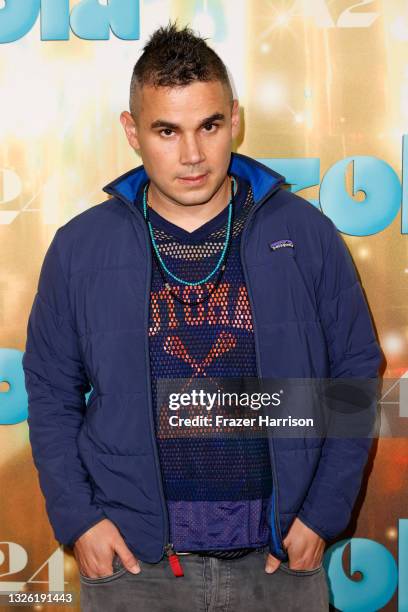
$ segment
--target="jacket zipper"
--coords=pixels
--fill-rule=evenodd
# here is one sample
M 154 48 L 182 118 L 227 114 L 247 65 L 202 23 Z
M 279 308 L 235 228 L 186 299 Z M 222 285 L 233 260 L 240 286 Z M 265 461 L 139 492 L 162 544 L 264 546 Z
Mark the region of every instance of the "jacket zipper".
M 149 382 L 147 392 L 149 408 L 149 416 L 150 432 L 154 456 L 157 478 L 159 486 L 160 499 L 163 517 L 164 529 L 164 540 L 162 546 L 162 551 L 161 560 L 165 554 L 168 559 L 171 569 L 175 577 L 185 576 L 179 558 L 173 548 L 173 544 L 169 542 L 169 518 L 167 506 L 164 494 L 163 481 L 158 452 L 157 442 L 155 433 L 153 407 L 152 403 L 151 382 Z M 145 355 L 147 380 L 151 381 L 151 373 L 149 353 L 149 341 L 148 334 L 149 312 L 152 266 L 152 260 L 150 246 L 150 241 L 146 225 L 143 222 L 143 231 L 145 236 L 145 240 L 147 253 L 147 283 L 145 303 Z M 138 214 L 131 204 L 126 202 L 132 213 Z
M 244 252 L 245 237 L 255 212 L 280 188 L 280 184 L 272 190 L 250 211 L 242 232 L 240 246 L 240 252 L 245 281 L 247 286 L 249 300 L 251 307 L 253 322 L 256 359 L 258 378 L 262 378 L 261 364 L 255 312 L 251 286 L 249 280 Z M 278 517 L 279 513 L 278 508 L 278 485 L 276 469 L 276 465 L 273 438 L 270 445 L 272 452 L 271 462 L 273 490 L 272 493 L 271 516 L 271 528 L 272 536 L 276 550 L 282 554 L 287 555 L 283 549 L 283 541 Z
M 154 425 L 152 400 L 151 385 L 151 372 L 149 354 L 148 326 L 152 267 L 152 259 L 150 247 L 150 242 L 148 232 L 146 227 L 143 223 L 143 230 L 145 235 L 147 251 L 147 287 L 145 305 L 145 351 L 147 372 L 148 388 L 149 416 L 151 437 L 154 450 L 155 462 L 160 492 L 161 502 L 164 518 L 164 542 L 162 548 L 162 556 L 167 554 L 173 573 L 178 575 L 175 570 L 175 565 L 174 558 L 178 559 L 173 550 L 172 544 L 169 541 L 169 518 L 167 506 L 165 499 L 164 492 L 162 474 L 160 467 L 158 451 Z
M 145 239 L 147 254 L 147 284 L 145 300 L 145 355 L 147 379 L 149 381 L 147 385 L 147 392 L 149 408 L 149 419 L 151 440 L 154 453 L 154 458 L 159 489 L 161 506 L 163 515 L 164 531 L 164 540 L 162 546 L 161 560 L 169 550 L 175 554 L 173 550 L 172 545 L 169 541 L 169 516 L 164 494 L 162 475 L 160 467 L 156 436 L 155 435 L 154 419 L 152 403 L 151 382 L 151 372 L 149 354 L 148 324 L 149 320 L 149 308 L 151 284 L 152 261 L 148 231 L 144 223 L 142 224 Z M 138 212 L 130 202 L 123 200 L 133 214 L 139 214 Z M 172 565 L 173 574 L 175 572 Z

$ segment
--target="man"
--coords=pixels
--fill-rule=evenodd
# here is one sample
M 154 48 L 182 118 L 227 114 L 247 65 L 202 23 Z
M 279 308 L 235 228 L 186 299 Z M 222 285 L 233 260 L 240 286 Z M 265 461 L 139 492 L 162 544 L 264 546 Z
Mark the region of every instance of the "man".
M 239 131 L 239 108 L 221 59 L 191 30 L 170 25 L 155 32 L 135 66 L 131 84 L 130 110 L 120 116 L 130 146 L 141 154 L 143 164 L 104 187 L 111 199 L 78 215 L 57 230 L 44 261 L 28 327 L 28 339 L 23 361 L 28 393 L 30 441 L 56 540 L 73 548 L 80 572 L 83 610 L 253 610 L 328 610 L 328 589 L 322 558 L 326 543 L 346 528 L 360 484 L 370 445 L 368 440 L 234 438 L 217 439 L 202 435 L 174 436 L 163 416 L 159 395 L 159 381 L 215 377 L 304 378 L 323 377 L 377 377 L 381 356 L 365 301 L 350 257 L 333 223 L 312 205 L 282 188 L 283 177 L 249 157 L 230 152 Z M 87 406 L 83 396 L 93 388 Z

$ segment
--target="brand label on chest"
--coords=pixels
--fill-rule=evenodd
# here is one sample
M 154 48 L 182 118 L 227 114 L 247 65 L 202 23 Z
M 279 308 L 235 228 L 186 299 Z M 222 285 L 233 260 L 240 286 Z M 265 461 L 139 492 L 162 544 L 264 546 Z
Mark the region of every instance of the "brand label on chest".
M 288 239 L 282 239 L 284 240 L 280 240 L 273 242 L 270 243 L 270 248 L 275 251 L 276 250 L 287 247 L 294 248 L 294 245 L 292 241 Z

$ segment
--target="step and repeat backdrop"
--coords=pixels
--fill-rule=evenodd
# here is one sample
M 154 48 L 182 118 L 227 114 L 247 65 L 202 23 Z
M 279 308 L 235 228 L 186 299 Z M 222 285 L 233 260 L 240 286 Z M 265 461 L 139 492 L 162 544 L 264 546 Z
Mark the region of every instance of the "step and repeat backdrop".
M 56 543 L 49 525 L 28 438 L 26 393 L 21 362 L 26 340 L 26 327 L 44 255 L 57 228 L 82 211 L 106 199 L 100 188 L 112 179 L 142 162 L 129 147 L 118 118 L 121 111 L 127 109 L 131 71 L 147 38 L 159 26 L 176 19 L 180 25 L 189 24 L 206 38 L 227 64 L 241 107 L 243 129 L 235 150 L 263 161 L 286 177 L 288 188 L 312 202 L 334 221 L 351 252 L 363 284 L 385 359 L 381 434 L 372 451 L 364 482 L 349 529 L 326 552 L 333 607 L 343 611 L 408 610 L 408 444 L 404 432 L 404 419 L 408 417 L 408 394 L 403 381 L 408 377 L 407 262 L 408 228 L 408 3 L 404 0 L 76 0 L 0 0 L 0 609 L 11 609 L 1 594 L 12 590 L 24 593 L 54 590 L 73 594 L 71 609 L 80 610 L 78 570 L 72 552 Z M 32 603 L 25 609 L 40 610 L 68 609 L 57 603 Z

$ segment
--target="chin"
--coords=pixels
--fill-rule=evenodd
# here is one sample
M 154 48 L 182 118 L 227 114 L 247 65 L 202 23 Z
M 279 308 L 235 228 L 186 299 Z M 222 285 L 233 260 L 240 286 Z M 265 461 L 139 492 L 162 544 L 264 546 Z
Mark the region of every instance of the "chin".
M 187 194 L 186 193 L 180 194 L 180 201 L 187 205 L 200 204 L 204 204 L 208 202 L 213 196 L 215 192 L 214 190 L 206 188 L 201 190 L 197 189 Z

